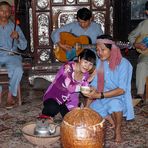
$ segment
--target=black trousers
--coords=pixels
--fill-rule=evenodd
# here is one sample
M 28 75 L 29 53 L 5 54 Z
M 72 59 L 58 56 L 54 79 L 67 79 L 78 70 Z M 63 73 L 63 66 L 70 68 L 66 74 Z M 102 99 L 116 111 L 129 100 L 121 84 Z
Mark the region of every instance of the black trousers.
M 65 104 L 59 105 L 55 100 L 51 99 L 46 99 L 48 100 L 44 101 L 43 105 L 44 105 L 42 112 L 42 114 L 53 117 L 59 113 L 60 112 L 63 118 L 65 115 L 65 114 L 69 112 L 69 111 L 66 105 Z

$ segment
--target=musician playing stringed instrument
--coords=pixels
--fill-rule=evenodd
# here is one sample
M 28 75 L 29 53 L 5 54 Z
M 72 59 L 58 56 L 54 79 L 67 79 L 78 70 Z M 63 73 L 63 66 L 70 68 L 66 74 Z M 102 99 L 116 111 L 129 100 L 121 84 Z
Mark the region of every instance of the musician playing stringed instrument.
M 81 44 L 96 44 L 96 39 L 99 35 L 103 34 L 103 32 L 101 28 L 101 25 L 96 23 L 97 22 L 92 21 L 92 13 L 89 9 L 85 8 L 82 8 L 78 10 L 77 15 L 77 21 L 67 24 L 62 27 L 57 29 L 52 32 L 51 37 L 54 44 L 57 45 L 55 49 L 54 50 L 55 55 L 58 60 L 62 62 L 67 62 L 65 61 L 71 60 L 79 54 L 79 52 L 77 52 L 79 49 L 76 51 L 75 45 L 77 42 Z M 67 43 L 65 40 L 61 41 L 62 32 L 66 33 L 70 33 L 72 34 L 71 36 L 66 34 L 66 39 L 70 39 L 69 40 Z M 70 37 L 75 34 L 75 38 Z
M 147 75 L 148 77 L 148 19 L 145 20 L 139 23 L 139 25 L 129 34 L 128 38 L 129 40 L 140 54 L 139 57 L 136 72 L 136 81 L 137 95 L 144 99 L 144 95 L 146 80 Z M 148 15 L 148 0 L 145 4 L 145 11 L 147 17 Z
M 22 57 L 19 55 L 13 54 L 9 54 L 15 52 L 16 52 L 18 47 L 21 50 L 25 50 L 27 46 L 27 42 L 24 35 L 19 26 L 13 23 L 10 18 L 11 14 L 11 6 L 8 2 L 4 1 L 1 1 L 0 4 L 0 69 L 3 65 L 7 68 L 8 72 L 8 76 L 10 80 L 9 83 L 9 91 L 7 99 L 6 107 L 8 108 L 12 108 L 14 105 L 15 104 L 14 97 L 17 96 L 17 89 L 22 77 L 23 72 L 22 63 Z M 2 88 L 0 85 L 0 102 L 1 100 Z M 6 51 L 9 50 L 10 52 Z M 3 50 L 6 49 L 8 50 Z

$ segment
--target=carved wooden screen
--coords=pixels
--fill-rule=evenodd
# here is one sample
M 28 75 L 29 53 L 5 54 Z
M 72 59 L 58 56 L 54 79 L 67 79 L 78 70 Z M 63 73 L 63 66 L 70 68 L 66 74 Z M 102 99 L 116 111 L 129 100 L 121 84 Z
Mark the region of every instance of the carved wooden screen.
M 84 7 L 86 7 L 92 10 L 94 17 L 94 21 L 101 23 L 103 29 L 105 33 L 112 33 L 112 8 L 110 5 L 110 0 L 32 0 L 32 7 L 30 10 L 30 21 L 31 51 L 33 53 L 34 57 L 34 61 L 36 65 L 49 65 L 49 63 L 55 63 L 56 61 L 53 54 L 53 45 L 50 36 L 51 32 L 55 29 L 62 26 L 63 25 L 71 22 L 75 19 L 76 19 L 75 15 L 78 9 Z

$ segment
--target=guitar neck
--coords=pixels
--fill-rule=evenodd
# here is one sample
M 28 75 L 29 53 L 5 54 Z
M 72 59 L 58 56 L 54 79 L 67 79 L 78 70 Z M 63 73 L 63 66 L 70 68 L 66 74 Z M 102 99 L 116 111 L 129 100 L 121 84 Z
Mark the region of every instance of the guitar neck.
M 116 45 L 121 49 L 127 48 L 130 49 L 132 48 L 132 44 L 131 46 L 130 42 L 128 42 L 116 41 Z
M 96 44 L 82 44 L 76 43 L 75 47 L 76 49 L 76 50 L 80 48 L 85 49 L 83 48 L 91 49 L 96 48 Z
M 86 48 L 91 49 L 95 49 L 96 48 L 96 44 L 82 44 L 76 43 L 75 47 L 77 51 L 77 48 L 79 51 L 80 47 L 82 49 Z M 132 45 L 128 42 L 117 41 L 116 44 L 120 49 L 122 49 L 126 48 L 131 49 L 132 47 Z

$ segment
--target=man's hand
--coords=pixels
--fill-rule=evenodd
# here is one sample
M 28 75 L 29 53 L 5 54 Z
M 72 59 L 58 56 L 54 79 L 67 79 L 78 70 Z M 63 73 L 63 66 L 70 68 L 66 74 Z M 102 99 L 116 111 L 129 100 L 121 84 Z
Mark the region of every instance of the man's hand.
M 67 44 L 63 44 L 59 42 L 58 41 L 58 46 L 63 49 L 67 51 L 67 50 L 71 50 L 72 46 L 66 45 Z
M 134 43 L 134 47 L 141 50 L 142 51 L 146 50 L 148 48 L 142 43 Z
M 96 88 L 92 87 L 90 89 L 90 93 L 84 94 L 82 94 L 90 99 L 95 100 L 93 99 L 101 98 L 101 93 L 98 92 Z
M 10 36 L 12 39 L 18 39 L 19 37 L 19 35 L 17 31 L 13 31 Z

